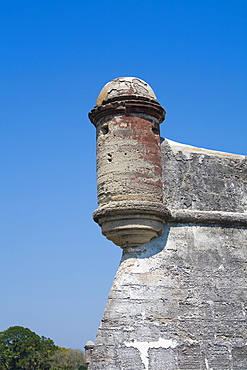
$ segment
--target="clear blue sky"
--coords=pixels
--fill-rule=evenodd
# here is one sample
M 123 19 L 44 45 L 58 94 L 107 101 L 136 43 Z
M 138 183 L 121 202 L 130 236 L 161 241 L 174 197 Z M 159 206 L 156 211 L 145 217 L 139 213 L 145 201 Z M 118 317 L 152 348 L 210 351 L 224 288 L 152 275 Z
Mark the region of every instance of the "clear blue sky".
M 92 221 L 91 214 L 97 207 L 95 178 L 95 129 L 86 116 L 93 107 L 99 91 L 106 82 L 120 76 L 136 76 L 145 80 L 152 86 L 160 102 L 167 109 L 167 119 L 162 125 L 162 136 L 172 140 L 201 147 L 247 155 L 247 21 L 247 0 L 241 0 L 138 0 L 125 1 L 91 0 L 0 0 L 0 77 L 1 81 L 0 114 L 1 133 L 0 144 L 1 160 L 0 205 L 0 280 L 1 284 L 0 303 L 0 331 L 14 325 L 23 326 L 54 340 L 57 345 L 81 349 L 87 340 L 94 340 L 112 281 L 120 260 L 121 250 L 103 237 L 97 224 Z

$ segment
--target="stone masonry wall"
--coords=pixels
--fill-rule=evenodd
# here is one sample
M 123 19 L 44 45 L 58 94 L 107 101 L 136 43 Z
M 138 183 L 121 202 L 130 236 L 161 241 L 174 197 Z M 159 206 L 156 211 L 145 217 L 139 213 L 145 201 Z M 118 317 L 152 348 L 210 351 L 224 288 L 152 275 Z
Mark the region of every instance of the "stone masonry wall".
M 196 225 L 167 224 L 161 237 L 155 239 L 140 248 L 138 252 L 124 252 L 122 260 L 111 290 L 96 341 L 91 369 L 128 370 L 139 370 L 208 369 L 206 370 L 247 369 L 246 334 L 246 276 L 245 267 L 247 243 L 247 230 L 239 227 L 224 227 Z
M 164 222 L 164 230 L 161 236 L 139 247 L 124 249 L 122 259 L 111 290 L 96 340 L 90 370 L 106 369 L 111 370 L 194 370 L 247 370 L 246 312 L 247 304 L 246 256 L 247 252 L 247 233 L 246 222 L 241 226 L 214 222 L 180 223 L 174 218 L 172 222 Z M 164 140 L 162 144 L 163 162 L 164 203 L 169 209 L 182 210 L 219 211 L 247 215 L 247 174 L 246 157 L 200 149 Z
M 162 144 L 163 164 L 164 202 L 169 208 L 180 209 L 191 209 L 213 211 L 243 212 L 247 213 L 247 157 L 244 156 L 198 148 L 178 143 L 165 139 Z

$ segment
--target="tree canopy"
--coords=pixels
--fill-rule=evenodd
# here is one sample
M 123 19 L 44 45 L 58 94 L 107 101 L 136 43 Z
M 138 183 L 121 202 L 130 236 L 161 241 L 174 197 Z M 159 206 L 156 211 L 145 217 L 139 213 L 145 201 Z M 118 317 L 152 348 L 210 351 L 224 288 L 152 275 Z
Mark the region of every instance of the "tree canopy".
M 0 370 L 48 370 L 52 369 L 71 370 L 81 370 L 86 369 L 84 355 L 82 351 L 62 348 L 57 347 L 52 340 L 43 336 L 40 336 L 30 330 L 30 329 L 19 326 L 13 326 L 4 331 L 0 332 Z
M 51 359 L 52 370 L 83 370 L 88 368 L 85 364 L 85 357 L 83 351 L 79 349 L 75 349 L 59 348 L 59 350 L 55 352 Z

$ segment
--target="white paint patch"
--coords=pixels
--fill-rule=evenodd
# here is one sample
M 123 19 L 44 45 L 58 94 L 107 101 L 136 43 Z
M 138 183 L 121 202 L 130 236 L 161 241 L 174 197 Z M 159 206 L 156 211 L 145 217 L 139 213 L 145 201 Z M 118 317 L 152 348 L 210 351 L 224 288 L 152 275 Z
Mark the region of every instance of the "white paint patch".
M 207 370 L 213 370 L 213 369 L 209 367 L 208 361 L 205 357 L 205 365 Z
M 163 348 L 167 349 L 170 348 L 174 348 L 176 347 L 178 343 L 177 342 L 172 340 L 168 340 L 160 338 L 159 341 L 153 342 L 139 342 L 135 339 L 134 342 L 124 342 L 124 344 L 128 347 L 132 347 L 136 348 L 140 351 L 140 355 L 142 362 L 144 365 L 146 370 L 148 370 L 149 364 L 149 359 L 148 352 L 149 348 Z
M 245 305 L 243 301 L 241 304 L 243 316 L 244 318 L 246 316 Z M 247 343 L 246 342 L 246 344 L 247 344 Z

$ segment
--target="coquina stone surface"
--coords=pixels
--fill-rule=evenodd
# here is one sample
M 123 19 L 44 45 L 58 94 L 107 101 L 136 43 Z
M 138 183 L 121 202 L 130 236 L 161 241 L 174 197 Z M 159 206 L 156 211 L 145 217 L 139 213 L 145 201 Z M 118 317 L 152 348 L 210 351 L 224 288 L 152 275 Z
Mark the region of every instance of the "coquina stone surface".
M 133 137 L 128 141 L 117 121 L 111 120 L 115 138 L 111 138 L 117 150 L 110 152 L 106 138 L 98 139 L 103 153 L 105 148 L 115 158 L 127 153 L 126 158 L 133 156 L 133 163 L 121 158 L 123 171 L 117 167 L 109 180 L 118 182 L 111 193 L 104 192 L 102 186 L 107 183 L 107 158 L 98 160 L 99 187 L 99 208 L 94 215 L 95 220 L 104 228 L 117 227 L 128 219 L 135 225 L 135 217 L 144 227 L 146 222 L 151 225 L 157 214 L 159 226 L 162 223 L 162 231 L 146 243 L 128 243 L 129 238 L 134 241 L 132 233 L 137 232 L 128 220 L 129 233 L 126 237 L 122 258 L 110 292 L 96 340 L 89 370 L 201 370 L 247 370 L 246 310 L 247 306 L 247 277 L 246 273 L 247 235 L 247 157 L 202 149 L 162 139 L 161 152 L 156 148 L 161 163 L 162 177 L 160 169 L 154 167 L 152 143 L 157 144 L 149 129 L 145 129 L 147 122 L 143 122 L 145 133 L 149 132 L 138 144 L 150 166 L 143 168 L 142 176 L 138 177 L 138 187 L 128 176 L 139 171 L 140 161 L 136 155 Z M 153 92 L 145 84 L 129 78 L 116 80 L 103 88 L 98 100 L 99 107 L 110 99 L 121 99 L 131 93 L 139 98 L 150 99 L 151 103 L 157 101 Z M 161 180 L 163 188 L 160 196 L 160 186 L 154 186 L 157 177 Z M 118 153 L 117 135 L 123 139 Z M 126 125 L 132 125 L 131 114 Z M 138 115 L 145 118 L 139 110 Z
M 94 215 L 94 219 L 102 228 L 102 233 L 109 239 L 123 248 L 142 244 L 161 234 L 163 221 L 166 211 L 163 202 L 162 166 L 159 124 L 164 120 L 165 110 L 158 102 L 153 91 L 147 83 L 137 78 L 131 77 L 116 78 L 104 86 L 98 97 L 95 108 L 89 114 L 89 118 L 96 128 L 97 144 L 97 180 L 98 208 Z
M 189 209 L 196 210 L 217 211 L 240 212 L 247 213 L 247 157 L 242 155 L 238 155 L 198 148 L 174 142 L 166 139 L 162 142 L 163 165 L 164 202 L 171 208 L 176 209 Z
M 165 225 L 162 236 L 153 240 L 134 251 L 124 251 L 122 259 L 109 296 L 97 338 L 90 369 L 107 369 L 111 370 L 124 369 L 134 370 L 147 369 L 151 370 L 198 369 L 247 369 L 246 334 L 246 262 L 247 234 L 246 229 L 239 227 L 228 227 L 197 225 L 172 224 Z

